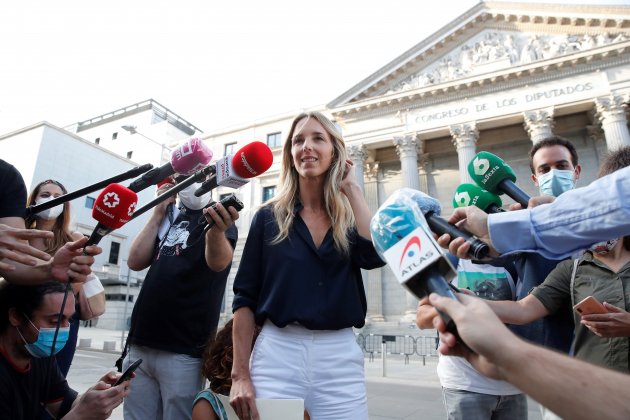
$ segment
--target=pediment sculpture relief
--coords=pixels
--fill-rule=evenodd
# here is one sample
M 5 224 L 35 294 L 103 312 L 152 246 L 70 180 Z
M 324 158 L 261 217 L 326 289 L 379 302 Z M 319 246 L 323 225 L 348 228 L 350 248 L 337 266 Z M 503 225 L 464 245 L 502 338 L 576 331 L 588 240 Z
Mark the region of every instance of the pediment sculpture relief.
M 495 71 L 510 67 L 527 64 L 623 41 L 630 39 L 628 35 L 622 32 L 617 34 L 603 33 L 595 35 L 586 34 L 582 35 L 546 35 L 518 33 L 483 32 L 435 63 L 401 81 L 386 92 L 388 94 L 418 88 L 450 81 L 463 77 Z

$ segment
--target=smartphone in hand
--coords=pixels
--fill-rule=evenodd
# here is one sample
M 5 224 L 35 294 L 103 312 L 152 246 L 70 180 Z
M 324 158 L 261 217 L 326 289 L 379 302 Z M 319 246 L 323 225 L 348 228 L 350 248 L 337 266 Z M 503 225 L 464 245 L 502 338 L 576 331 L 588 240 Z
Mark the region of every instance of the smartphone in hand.
M 574 310 L 580 314 L 580 315 L 599 314 L 607 313 L 608 311 L 603 304 L 598 301 L 597 299 L 592 296 L 588 296 L 574 306 Z
M 142 362 L 142 359 L 138 359 L 128 367 L 125 371 L 119 378 L 113 386 L 117 386 L 124 382 L 128 380 L 132 377 L 133 373 L 139 366 Z

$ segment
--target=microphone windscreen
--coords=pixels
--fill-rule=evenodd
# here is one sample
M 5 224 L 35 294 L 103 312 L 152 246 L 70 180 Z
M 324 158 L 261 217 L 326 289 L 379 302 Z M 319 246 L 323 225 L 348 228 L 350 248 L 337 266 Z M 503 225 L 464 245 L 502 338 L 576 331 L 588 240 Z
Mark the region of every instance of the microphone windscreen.
M 198 170 L 208 165 L 212 158 L 213 154 L 207 145 L 200 138 L 191 138 L 176 148 L 172 153 L 170 163 L 176 173 L 186 176 L 190 176 Z
M 379 208 L 371 220 L 370 225 L 372 240 L 378 253 L 382 256 L 384 252 L 397 243 L 406 236 L 422 225 L 427 227 L 427 223 L 423 215 L 415 201 L 411 198 L 415 191 L 408 188 L 402 188 L 391 194 L 387 199 Z
M 455 191 L 453 198 L 453 206 L 456 208 L 470 206 L 475 206 L 485 211 L 487 209 L 493 204 L 500 208 L 502 205 L 502 201 L 499 196 L 483 189 L 477 185 L 466 183 L 459 185 Z
M 418 190 L 405 188 L 402 190 L 406 190 L 409 197 L 411 199 L 419 206 L 423 214 L 425 214 L 429 212 L 433 212 L 437 216 L 441 215 L 441 206 L 440 202 L 436 199 Z
M 515 182 L 516 176 L 512 168 L 508 165 L 499 157 L 489 152 L 481 151 L 471 161 L 468 166 L 468 170 L 469 174 L 476 184 L 486 190 L 496 194 L 504 193 L 498 189 L 499 184 L 506 179 Z
M 232 165 L 234 173 L 239 177 L 247 179 L 260 175 L 270 168 L 273 162 L 273 154 L 270 148 L 265 143 L 258 141 L 254 141 L 244 146 L 235 153 L 232 159 Z
M 117 229 L 121 227 L 130 220 L 136 207 L 137 201 L 137 194 L 123 185 L 114 183 L 109 185 L 100 193 L 95 202 L 92 212 L 92 217 L 100 223 L 110 229 Z

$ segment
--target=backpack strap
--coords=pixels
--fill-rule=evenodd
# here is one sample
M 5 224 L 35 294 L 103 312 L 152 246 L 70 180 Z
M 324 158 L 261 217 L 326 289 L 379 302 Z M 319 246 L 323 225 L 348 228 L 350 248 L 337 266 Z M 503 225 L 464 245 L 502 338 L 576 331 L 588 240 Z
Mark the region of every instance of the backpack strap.
M 582 258 L 577 258 L 573 260 L 573 268 L 570 281 L 570 289 L 569 291 L 571 299 L 571 307 L 575 306 L 574 285 L 578 266 L 581 259 Z

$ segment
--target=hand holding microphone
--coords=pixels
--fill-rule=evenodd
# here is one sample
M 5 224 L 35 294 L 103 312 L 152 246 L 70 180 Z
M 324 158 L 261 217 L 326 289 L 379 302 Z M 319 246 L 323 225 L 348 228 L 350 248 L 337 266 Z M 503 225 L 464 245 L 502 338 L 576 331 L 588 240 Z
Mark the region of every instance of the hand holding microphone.
M 499 195 L 504 193 L 526 208 L 531 197 L 515 184 L 516 176 L 513 170 L 500 157 L 488 152 L 483 151 L 478 153 L 468 165 L 468 172 L 477 185 L 490 192 Z
M 489 250 L 488 255 L 494 257 L 499 255 L 497 251 L 492 247 L 492 242 L 490 238 L 487 224 L 488 222 L 488 214 L 482 210 L 475 206 L 470 206 L 466 207 L 456 208 L 448 220 L 449 223 L 455 224 L 460 228 L 475 235 L 480 240 L 487 244 Z M 450 252 L 460 258 L 465 259 L 470 258 L 471 244 L 462 237 L 453 238 L 448 234 L 444 234 L 437 239 L 438 244 L 444 248 L 448 248 Z
M 428 224 L 414 198 L 414 190 L 404 188 L 392 194 L 378 210 L 372 219 L 370 225 L 372 239 L 376 249 L 386 262 L 402 286 L 403 286 L 419 299 L 433 293 L 452 299 L 457 299 L 450 286 L 450 282 L 455 278 L 457 274 L 454 268 L 434 241 L 428 229 Z M 448 331 L 457 334 L 456 326 L 450 317 L 445 313 L 439 311 Z
M 464 241 L 469 245 L 468 250 L 469 257 L 480 260 L 487 256 L 489 251 L 488 245 L 477 238 L 467 231 L 451 223 L 440 217 L 441 211 L 441 205 L 437 200 L 420 191 L 409 189 L 403 189 L 410 198 L 418 205 L 426 220 L 431 231 L 439 235 L 449 234 L 452 239 L 459 238 Z
M 90 237 L 67 243 L 54 255 L 51 264 L 51 274 L 57 281 L 84 282 L 91 271 L 90 267 L 94 261 L 94 256 L 102 252 L 101 248 L 96 246 L 105 235 L 123 225 L 130 219 L 137 202 L 137 196 L 134 192 L 119 184 L 110 184 L 100 193 L 95 202 L 92 212 L 93 217 L 98 223 Z

